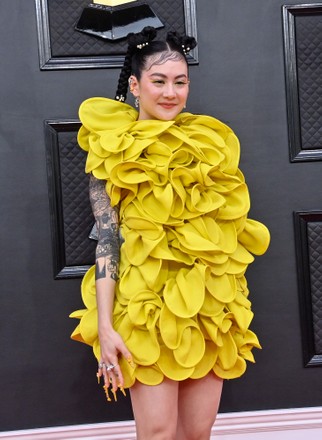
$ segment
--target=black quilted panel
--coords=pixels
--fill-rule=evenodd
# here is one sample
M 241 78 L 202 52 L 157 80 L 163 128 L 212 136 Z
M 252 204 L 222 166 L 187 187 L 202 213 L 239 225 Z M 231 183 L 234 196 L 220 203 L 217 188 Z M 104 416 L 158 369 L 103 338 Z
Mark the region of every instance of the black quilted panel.
M 114 55 L 121 55 L 125 53 L 126 44 L 124 40 L 115 42 L 108 41 L 108 42 L 96 37 L 87 35 L 74 30 L 74 27 L 80 16 L 83 8 L 92 2 L 88 0 L 48 0 L 48 14 L 50 29 L 51 49 L 53 57 L 93 56 Z M 170 30 L 176 30 L 183 33 L 185 29 L 184 10 L 184 4 L 183 0 L 146 0 L 156 14 L 165 25 L 164 29 L 159 31 L 160 37 Z
M 88 238 L 90 232 L 94 222 L 89 200 L 88 191 L 88 176 L 84 173 L 85 161 L 85 153 L 78 146 L 75 132 L 59 132 L 58 137 L 61 187 L 62 197 L 62 206 L 64 229 L 65 252 L 66 266 L 91 265 L 94 261 L 96 242 Z
M 311 292 L 313 323 L 315 348 L 316 354 L 322 355 L 322 222 L 308 222 L 307 226 L 310 272 Z
M 300 110 L 300 117 L 302 149 L 320 149 L 322 146 L 322 14 L 306 14 L 297 16 L 295 20 L 296 26 L 296 40 L 298 79 L 298 86 Z

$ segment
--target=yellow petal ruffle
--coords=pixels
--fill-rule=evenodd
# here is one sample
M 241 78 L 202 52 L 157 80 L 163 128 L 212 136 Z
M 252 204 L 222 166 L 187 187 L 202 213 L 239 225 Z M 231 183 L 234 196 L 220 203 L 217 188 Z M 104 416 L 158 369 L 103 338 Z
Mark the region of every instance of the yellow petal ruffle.
M 137 111 L 126 104 L 103 98 L 93 98 L 84 102 L 79 110 L 82 126 L 78 135 L 79 144 L 88 153 L 86 171 L 107 182 L 106 188 L 113 205 L 119 204 L 122 238 L 119 280 L 116 286 L 114 314 L 114 327 L 122 336 L 133 357 L 136 367 L 134 371 L 124 359 L 120 359 L 126 386 L 131 386 L 135 380 L 151 385 L 159 384 L 165 376 L 174 380 L 204 377 L 211 369 L 222 378 L 240 377 L 246 369 L 246 361 L 254 362 L 252 349 L 260 346 L 257 337 L 249 328 L 253 316 L 244 274 L 255 255 L 263 254 L 269 245 L 269 233 L 265 226 L 258 222 L 247 218 L 250 204 L 248 191 L 242 172 L 238 169 L 239 157 L 239 141 L 229 127 L 212 117 L 185 113 L 178 115 L 175 121 L 137 121 Z M 97 330 L 97 316 L 95 292 L 95 275 L 93 266 L 86 274 L 82 283 L 82 292 L 85 309 L 75 312 L 70 316 L 81 320 L 71 338 L 93 346 L 94 354 L 98 359 L 100 351 Z

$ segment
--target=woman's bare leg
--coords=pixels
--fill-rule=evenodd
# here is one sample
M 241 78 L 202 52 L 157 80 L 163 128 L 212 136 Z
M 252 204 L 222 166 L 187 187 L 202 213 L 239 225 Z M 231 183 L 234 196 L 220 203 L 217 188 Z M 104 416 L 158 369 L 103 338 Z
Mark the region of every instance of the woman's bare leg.
M 209 440 L 211 434 L 211 430 L 216 418 L 220 401 L 223 381 L 212 372 L 201 379 L 187 379 L 179 384 L 178 407 L 178 423 L 176 440 Z
M 137 440 L 176 440 L 178 409 L 178 391 L 179 383 L 165 378 L 161 385 L 151 386 L 145 385 L 137 381 L 130 389 L 131 399 L 136 424 L 137 436 Z

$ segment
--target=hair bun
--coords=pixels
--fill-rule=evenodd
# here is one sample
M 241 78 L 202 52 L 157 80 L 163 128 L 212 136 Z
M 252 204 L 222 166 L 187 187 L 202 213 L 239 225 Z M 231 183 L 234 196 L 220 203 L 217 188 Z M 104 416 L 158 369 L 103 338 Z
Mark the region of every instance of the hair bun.
M 189 51 L 193 49 L 197 46 L 197 42 L 195 38 L 191 36 L 183 35 L 181 35 L 176 32 L 170 31 L 167 35 L 167 42 L 175 44 L 178 48 L 179 46 L 181 50 L 185 55 L 187 55 Z
M 132 33 L 128 34 L 127 38 L 128 44 L 129 49 L 135 50 L 139 48 L 140 49 L 145 46 L 149 44 L 156 36 L 157 35 L 157 31 L 154 27 L 148 26 L 144 27 L 142 31 L 138 33 Z

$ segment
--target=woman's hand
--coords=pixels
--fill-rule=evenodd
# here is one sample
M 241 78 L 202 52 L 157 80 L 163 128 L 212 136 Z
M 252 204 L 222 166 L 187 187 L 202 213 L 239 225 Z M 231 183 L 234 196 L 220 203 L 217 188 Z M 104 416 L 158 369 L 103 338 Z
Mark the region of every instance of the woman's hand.
M 104 387 L 107 399 L 111 400 L 108 394 L 108 390 L 111 384 L 114 397 L 116 400 L 115 393 L 119 387 L 124 394 L 124 380 L 120 366 L 118 362 L 119 356 L 123 356 L 129 363 L 132 363 L 132 356 L 125 344 L 121 336 L 114 329 L 110 329 L 108 332 L 100 333 L 100 337 L 101 357 L 99 362 L 97 375 L 98 379 L 103 376 L 104 380 Z

